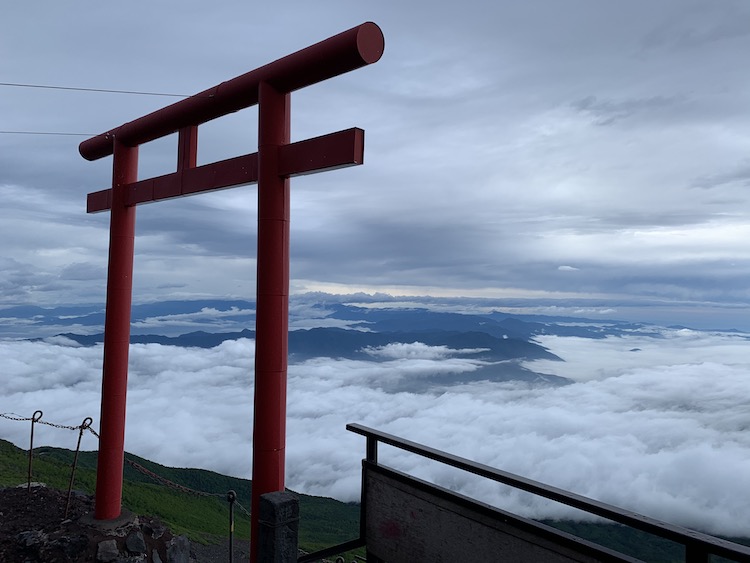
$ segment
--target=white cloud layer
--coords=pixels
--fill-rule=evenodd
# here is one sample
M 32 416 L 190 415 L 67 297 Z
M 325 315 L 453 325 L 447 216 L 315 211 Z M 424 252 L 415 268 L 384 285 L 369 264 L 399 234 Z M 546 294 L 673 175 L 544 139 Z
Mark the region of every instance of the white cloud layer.
M 599 340 L 547 337 L 542 342 L 567 362 L 537 362 L 532 367 L 577 380 L 563 387 L 533 387 L 523 384 L 479 382 L 420 394 L 385 391 L 393 381 L 443 372 L 459 373 L 476 369 L 479 363 L 439 349 L 416 345 L 406 349 L 388 348 L 388 358 L 375 362 L 318 358 L 289 368 L 287 485 L 296 490 L 353 501 L 359 496 L 359 461 L 364 453 L 364 439 L 344 430 L 347 422 L 357 422 L 509 471 L 661 519 L 715 533 L 750 535 L 750 522 L 745 501 L 750 485 L 750 412 L 746 407 L 750 391 L 748 341 L 738 336 L 667 330 L 660 340 L 637 335 Z M 167 465 L 201 467 L 248 478 L 251 466 L 253 341 L 228 341 L 212 349 L 173 348 L 154 344 L 131 346 L 126 449 Z M 0 411 L 27 416 L 41 408 L 47 421 L 75 425 L 91 415 L 98 425 L 101 347 L 75 347 L 64 341 L 40 342 L 0 341 L 4 376 L 0 382 Z M 569 514 L 568 510 L 506 491 L 503 487 L 467 477 L 413 456 L 383 448 L 382 461 L 524 515 L 553 517 Z M 76 437 L 70 432 L 39 426 L 36 443 L 74 447 Z M 27 448 L 28 425 L 0 418 L 0 436 Z M 96 449 L 95 438 L 86 435 L 83 448 Z

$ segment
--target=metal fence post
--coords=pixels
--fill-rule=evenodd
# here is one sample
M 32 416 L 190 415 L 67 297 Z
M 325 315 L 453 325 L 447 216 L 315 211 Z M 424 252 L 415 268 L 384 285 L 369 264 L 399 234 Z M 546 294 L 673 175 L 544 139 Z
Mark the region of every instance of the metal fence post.
M 227 494 L 227 499 L 229 503 L 229 519 L 230 523 L 229 530 L 229 563 L 233 563 L 234 559 L 233 534 L 234 536 L 234 504 L 237 498 L 235 490 L 230 490 Z
M 90 427 L 93 421 L 92 417 L 86 417 L 79 428 L 79 434 L 70 477 L 64 518 L 67 519 L 70 504 L 72 489 L 74 482 L 77 463 L 83 432 Z
M 34 433 L 34 429 L 35 423 L 41 419 L 43 415 L 43 411 L 38 410 L 33 413 L 31 420 L 30 444 L 29 453 L 28 469 L 27 488 L 27 493 L 30 494 L 32 477 L 33 451 Z
M 376 465 L 378 461 L 378 441 L 375 437 L 371 436 L 367 436 L 366 441 L 366 460 Z

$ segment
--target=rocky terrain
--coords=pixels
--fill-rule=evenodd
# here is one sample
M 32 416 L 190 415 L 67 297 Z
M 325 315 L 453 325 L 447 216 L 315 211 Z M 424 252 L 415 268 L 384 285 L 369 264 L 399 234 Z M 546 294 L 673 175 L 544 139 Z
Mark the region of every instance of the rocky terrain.
M 228 546 L 204 546 L 190 543 L 186 537 L 173 535 L 170 530 L 155 518 L 134 515 L 124 512 L 122 517 L 115 521 L 104 523 L 93 520 L 93 500 L 90 496 L 74 493 L 65 518 L 67 495 L 63 492 L 37 484 L 28 491 L 26 486 L 0 489 L 0 561 L 7 563 L 110 563 L 138 562 L 149 563 L 210 563 L 228 560 Z M 247 560 L 247 542 L 235 546 L 235 560 Z

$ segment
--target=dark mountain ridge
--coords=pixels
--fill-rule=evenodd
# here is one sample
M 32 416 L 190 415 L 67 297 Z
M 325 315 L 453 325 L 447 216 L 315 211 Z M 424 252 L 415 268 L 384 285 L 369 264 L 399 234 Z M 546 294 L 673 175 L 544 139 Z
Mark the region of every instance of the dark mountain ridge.
M 290 331 L 289 336 L 289 351 L 291 360 L 297 362 L 316 357 L 368 360 L 377 360 L 377 356 L 370 351 L 396 343 L 406 344 L 421 343 L 431 346 L 445 346 L 454 351 L 456 355 L 474 358 L 489 362 L 517 359 L 540 359 L 561 360 L 541 345 L 518 338 L 497 338 L 485 332 L 431 331 L 397 332 L 367 332 L 334 328 L 315 328 L 306 330 Z M 244 330 L 239 332 L 219 333 L 210 333 L 202 331 L 193 332 L 174 337 L 155 335 L 131 335 L 131 344 L 155 343 L 172 346 L 210 348 L 230 340 L 244 338 L 255 339 L 255 331 Z M 60 335 L 85 346 L 92 346 L 103 342 L 103 333 L 92 335 L 82 335 L 71 333 L 64 333 Z
M 452 374 L 441 374 L 415 382 L 402 381 L 392 389 L 397 390 L 452 385 L 477 381 L 522 381 L 547 384 L 566 384 L 568 379 L 535 372 L 523 366 L 523 362 L 538 360 L 563 361 L 533 339 L 542 335 L 572 336 L 597 339 L 625 334 L 634 327 L 628 323 L 608 322 L 600 325 L 591 320 L 565 318 L 558 323 L 527 319 L 497 311 L 482 314 L 436 311 L 427 307 L 397 308 L 360 306 L 339 302 L 308 302 L 290 308 L 289 356 L 290 364 L 299 364 L 313 358 L 382 362 L 393 360 L 401 353 L 414 353 L 414 349 L 398 348 L 394 345 L 413 345 L 420 343 L 430 347 L 442 347 L 446 358 L 461 358 L 477 362 L 474 369 Z M 131 344 L 154 343 L 167 346 L 213 348 L 226 341 L 244 338 L 254 339 L 255 306 L 254 302 L 239 300 L 218 300 L 174 301 L 133 306 Z M 74 307 L 53 309 L 14 309 L 13 313 L 33 314 L 33 322 L 50 323 L 54 326 L 71 326 L 74 330 L 57 333 L 86 347 L 104 342 L 101 329 L 93 334 L 81 334 L 75 327 L 95 327 L 104 320 L 101 309 Z M 294 330 L 294 322 L 313 327 Z
M 568 379 L 536 372 L 524 366 L 524 362 L 536 360 L 563 361 L 534 339 L 540 336 L 555 336 L 599 339 L 627 334 L 637 329 L 643 333 L 644 326 L 615 321 L 597 321 L 581 318 L 514 315 L 487 308 L 486 313 L 433 310 L 429 307 L 389 307 L 387 303 L 370 306 L 327 300 L 313 301 L 303 296 L 290 306 L 289 359 L 291 364 L 299 364 L 313 358 L 382 362 L 396 359 L 401 354 L 422 353 L 419 349 L 401 347 L 420 343 L 430 347 L 443 347 L 443 351 L 423 352 L 476 361 L 474 368 L 461 373 L 436 375 L 413 382 L 402 382 L 393 389 L 410 389 L 414 385 L 441 386 L 480 381 L 524 381 L 532 383 L 559 384 L 569 383 Z M 254 339 L 255 305 L 252 301 L 211 299 L 191 301 L 176 300 L 132 306 L 131 344 L 154 343 L 167 346 L 213 348 L 228 340 Z M 102 330 L 104 315 L 102 308 L 83 306 L 46 309 L 37 307 L 15 307 L 1 311 L 9 327 L 15 317 L 27 317 L 20 325 L 28 324 L 30 333 L 38 326 L 44 328 L 37 340 L 54 335 L 63 336 L 87 347 L 103 342 Z

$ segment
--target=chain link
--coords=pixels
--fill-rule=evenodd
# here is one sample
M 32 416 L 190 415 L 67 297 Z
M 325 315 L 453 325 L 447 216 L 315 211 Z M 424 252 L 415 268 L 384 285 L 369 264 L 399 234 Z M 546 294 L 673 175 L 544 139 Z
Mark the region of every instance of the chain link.
M 0 417 L 2 417 L 10 420 L 21 421 L 30 421 L 33 419 L 30 417 L 21 417 L 21 416 L 14 413 L 0 413 Z
M 157 482 L 160 484 L 179 491 L 200 496 L 216 496 L 224 498 L 226 496 L 223 495 L 195 490 L 190 488 L 173 482 L 151 471 L 134 461 L 127 458 L 123 460 L 134 469 L 139 472 Z
M 39 424 L 43 424 L 51 427 L 70 430 L 75 431 L 75 430 L 79 430 L 83 427 L 79 426 L 73 426 L 57 424 L 41 420 L 37 420 L 36 423 Z
M 74 426 L 57 424 L 32 417 L 23 417 L 14 413 L 0 413 L 0 417 L 16 421 L 33 421 L 38 424 L 46 425 L 51 427 L 75 431 L 78 430 L 89 430 L 94 436 L 99 437 L 97 433 L 92 429 L 90 425 L 82 425 Z
M 196 490 L 173 482 L 149 470 L 137 463 L 126 458 L 123 460 L 136 470 L 160 484 L 181 492 L 201 496 L 209 496 L 225 498 L 227 494 L 210 493 Z M 24 417 L 14 413 L 0 413 L 0 417 L 10 420 L 17 421 L 33 421 L 38 424 L 43 424 L 52 427 L 61 429 L 82 431 L 87 430 L 98 439 L 100 435 L 90 426 L 90 422 L 82 424 L 78 426 L 63 425 L 40 420 L 41 415 L 32 417 Z M 239 502 L 235 500 L 235 503 L 249 518 L 252 514 L 243 506 Z
M 173 482 L 151 471 L 134 461 L 127 458 L 125 458 L 125 462 L 137 471 L 145 475 L 161 485 L 168 487 L 183 493 L 192 494 L 199 496 L 211 497 L 226 498 L 226 494 L 210 493 L 193 489 Z M 251 517 L 251 513 L 235 499 L 233 504 L 237 505 L 248 517 Z
M 240 502 L 235 499 L 234 503 L 243 511 L 248 518 L 252 517 L 251 516 L 251 512 L 244 507 Z

